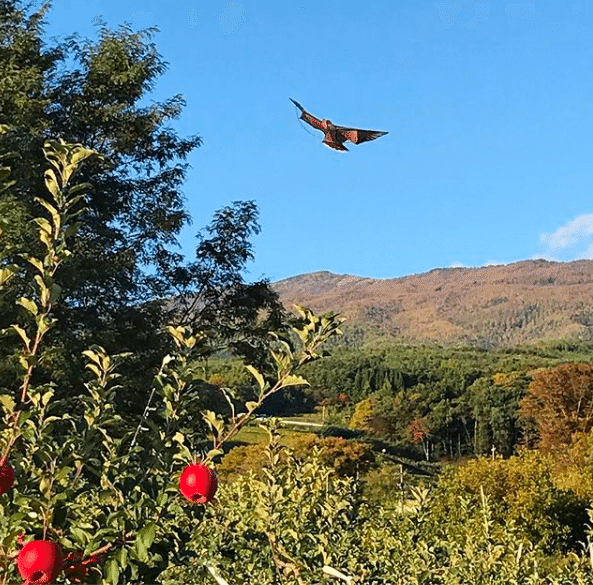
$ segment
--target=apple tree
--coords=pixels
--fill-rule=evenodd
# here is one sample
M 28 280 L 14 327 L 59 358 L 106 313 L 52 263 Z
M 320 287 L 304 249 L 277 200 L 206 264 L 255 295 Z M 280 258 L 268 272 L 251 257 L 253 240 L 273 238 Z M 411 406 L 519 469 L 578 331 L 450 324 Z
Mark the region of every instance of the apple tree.
M 80 228 L 88 184 L 71 184 L 84 162 L 101 155 L 80 145 L 51 140 L 44 144 L 44 153 L 49 166 L 44 175 L 48 196 L 37 200 L 48 216 L 34 219 L 43 255 L 22 254 L 35 273 L 26 294 L 18 298 L 14 323 L 2 333 L 18 337 L 19 387 L 1 389 L 0 404 L 3 415 L 0 427 L 0 447 L 4 489 L 0 495 L 0 583 L 13 582 L 19 573 L 32 585 L 63 577 L 72 582 L 101 582 L 115 584 L 154 583 L 168 566 L 182 563 L 188 554 L 186 545 L 191 535 L 182 529 L 182 517 L 191 524 L 199 524 L 205 509 L 195 502 L 210 500 L 216 488 L 196 499 L 187 493 L 187 470 L 212 465 L 226 444 L 250 419 L 252 414 L 267 398 L 285 387 L 307 384 L 296 372 L 302 365 L 323 356 L 318 347 L 339 330 L 340 319 L 331 314 L 318 317 L 299 306 L 300 324 L 290 331 L 270 332 L 270 370 L 261 372 L 251 364 L 246 366 L 256 383 L 255 400 L 244 404 L 233 398 L 231 389 L 221 389 L 231 414 L 225 418 L 211 411 L 196 411 L 204 375 L 199 361 L 208 336 L 187 326 L 169 326 L 165 329 L 174 349 L 164 357 L 154 378 L 141 421 L 132 427 L 115 409 L 117 393 L 125 392 L 120 372 L 130 356 L 125 353 L 110 355 L 100 346 L 94 344 L 83 352 L 89 376 L 76 403 L 56 397 L 55 384 L 35 376 L 43 356 L 43 344 L 57 322 L 53 310 L 63 291 L 57 277 L 60 265 L 72 256 L 68 238 Z M 35 566 L 24 547 L 50 546 L 36 543 L 54 543 L 62 554 L 53 556 L 55 563 L 49 567 Z M 17 276 L 20 266 L 4 259 L 0 265 L 0 286 Z M 0 170 L 0 179 L 6 179 L 7 170 Z

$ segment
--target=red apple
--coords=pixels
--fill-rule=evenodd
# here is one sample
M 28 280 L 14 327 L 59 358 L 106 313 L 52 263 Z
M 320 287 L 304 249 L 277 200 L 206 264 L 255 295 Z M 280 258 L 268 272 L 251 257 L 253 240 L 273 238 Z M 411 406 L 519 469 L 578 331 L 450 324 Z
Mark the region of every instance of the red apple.
M 8 462 L 5 461 L 0 463 L 0 495 L 4 493 L 8 492 L 14 483 L 15 479 L 14 471 Z
M 17 558 L 17 563 L 20 574 L 25 581 L 29 581 L 31 585 L 46 585 L 52 582 L 58 576 L 61 571 L 63 563 L 62 553 L 60 547 L 55 543 L 44 540 L 35 540 L 26 544 L 21 550 Z
M 213 470 L 205 465 L 199 464 L 193 464 L 185 468 L 181 475 L 179 484 L 180 490 L 185 498 L 193 503 L 198 503 L 202 504 L 208 502 L 213 498 L 218 486 L 218 482 L 216 474 Z

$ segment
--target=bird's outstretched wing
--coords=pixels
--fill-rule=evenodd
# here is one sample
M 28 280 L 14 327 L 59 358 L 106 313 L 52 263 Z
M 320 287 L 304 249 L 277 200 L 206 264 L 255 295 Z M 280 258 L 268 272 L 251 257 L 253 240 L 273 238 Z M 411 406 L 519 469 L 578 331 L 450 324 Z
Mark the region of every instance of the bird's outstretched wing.
M 309 113 L 297 102 L 291 98 L 289 98 L 301 112 L 300 118 L 316 129 L 323 131 L 322 121 Z
M 376 139 L 389 133 L 384 131 L 364 130 L 339 126 L 335 126 L 336 130 L 344 137 L 344 140 L 349 140 L 355 144 L 359 144 L 365 142 Z
M 304 112 L 305 111 L 301 104 L 291 98 L 289 98 L 292 103 L 302 112 Z

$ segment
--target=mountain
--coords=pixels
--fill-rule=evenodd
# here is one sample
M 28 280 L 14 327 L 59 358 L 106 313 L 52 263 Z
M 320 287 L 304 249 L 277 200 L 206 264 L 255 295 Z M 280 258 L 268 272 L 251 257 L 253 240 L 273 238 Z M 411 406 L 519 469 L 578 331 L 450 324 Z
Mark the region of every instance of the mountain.
M 467 344 L 486 348 L 512 346 L 525 343 L 588 340 L 593 339 L 593 260 L 580 260 L 566 263 L 541 260 L 527 260 L 510 264 L 472 268 L 438 268 L 425 273 L 390 279 L 375 279 L 349 275 L 340 275 L 324 271 L 295 276 L 271 284 L 288 309 L 295 303 L 308 307 L 316 313 L 335 311 L 345 317 L 343 343 L 352 346 L 395 340 L 411 343 L 439 343 L 445 345 Z

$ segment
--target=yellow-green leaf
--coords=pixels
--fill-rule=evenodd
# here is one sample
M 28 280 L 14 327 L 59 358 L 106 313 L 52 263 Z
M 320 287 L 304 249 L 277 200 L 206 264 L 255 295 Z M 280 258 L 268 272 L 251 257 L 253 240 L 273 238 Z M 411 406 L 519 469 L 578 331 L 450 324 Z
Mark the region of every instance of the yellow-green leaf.
M 99 356 L 99 355 L 91 350 L 85 350 L 81 353 L 84 355 L 89 359 L 96 363 L 98 365 L 102 364 L 101 363 Z
M 265 383 L 263 375 L 254 367 L 250 365 L 245 365 L 246 369 L 252 374 L 258 383 L 259 386 L 262 391 L 265 387 Z
M 85 367 L 92 371 L 95 375 L 97 378 L 101 378 L 102 374 L 98 367 L 94 364 L 86 364 L 86 366 Z
M 308 381 L 300 376 L 294 375 L 290 375 L 282 380 L 281 387 L 293 386 L 298 385 L 305 385 L 309 386 L 310 385 Z
M 9 265 L 0 269 L 0 286 L 6 283 L 18 270 L 18 266 L 14 265 Z
M 8 414 L 10 414 L 14 412 L 15 402 L 13 398 L 9 395 L 3 394 L 4 395 L 0 395 L 0 403 Z
M 38 332 L 41 336 L 45 334 L 49 328 L 49 324 L 46 315 L 42 315 L 38 318 L 37 323 Z
M 23 307 L 30 313 L 34 315 L 38 315 L 38 308 L 35 302 L 25 297 L 21 297 L 16 300 L 16 305 L 17 304 Z
M 39 227 L 41 232 L 44 233 L 48 234 L 48 235 L 52 233 L 52 227 L 49 221 L 46 219 L 42 217 L 38 217 L 33 219 L 33 220 Z
M 39 488 L 42 494 L 48 499 L 51 493 L 51 481 L 46 477 L 42 477 L 40 480 L 39 484 Z
M 37 269 L 40 273 L 44 274 L 44 267 L 42 261 L 35 257 L 30 255 L 26 255 L 26 260 Z
M 39 294 L 42 307 L 46 308 L 48 305 L 50 297 L 50 289 L 44 285 L 40 290 Z
M 23 341 L 27 349 L 29 350 L 31 341 L 24 329 L 23 329 L 18 325 L 14 324 L 10 326 L 19 334 L 19 335 Z
M 143 541 L 137 538 L 134 544 L 134 547 L 138 560 L 145 563 L 148 559 L 148 551 L 147 547 Z
M 176 343 L 180 346 L 184 346 L 184 336 L 185 328 L 181 326 L 176 327 L 170 326 L 166 326 L 169 333 L 173 338 Z
M 54 197 L 56 200 L 60 194 L 60 190 L 57 178 L 54 171 L 51 169 L 45 170 L 44 176 L 45 180 L 45 184 L 48 190 Z
M 156 536 L 156 532 L 157 528 L 155 522 L 150 522 L 145 526 L 138 532 L 137 539 L 141 540 L 147 549 L 152 545 Z
M 126 548 L 122 548 L 116 553 L 115 557 L 120 566 L 124 567 L 127 566 L 128 562 L 128 552 Z
M 53 396 L 54 395 L 54 391 L 50 389 L 42 395 L 41 400 L 42 405 L 45 407 L 49 402 Z
M 173 441 L 179 443 L 179 444 L 183 444 L 185 440 L 185 436 L 181 433 L 178 430 L 172 438 Z
M 207 454 L 207 458 L 212 459 L 213 459 L 216 457 L 224 454 L 224 451 L 221 449 L 211 449 Z

